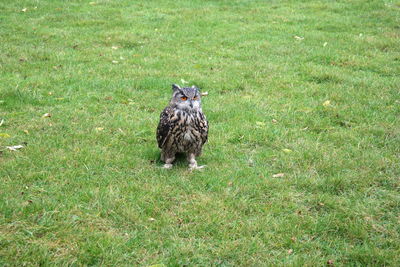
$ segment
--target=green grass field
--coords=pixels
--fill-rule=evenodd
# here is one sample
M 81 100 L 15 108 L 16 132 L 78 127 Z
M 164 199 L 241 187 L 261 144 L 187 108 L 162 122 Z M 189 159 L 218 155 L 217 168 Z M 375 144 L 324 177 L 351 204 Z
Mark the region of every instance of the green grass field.
M 0 266 L 102 265 L 107 266 L 302 266 L 397 266 L 400 260 L 400 1 L 274 1 L 205 1 L 199 0 L 161 1 L 99 1 L 1 0 L 0 6 L 0 125 L 0 200 Z M 189 172 L 185 159 L 179 159 L 171 171 L 162 169 L 155 134 L 160 113 L 169 101 L 172 83 L 198 86 L 210 94 L 203 98 L 203 109 L 210 123 L 209 141 L 197 162 L 207 166 L 204 170 Z M 25 145 L 21 150 L 11 152 L 6 146 Z

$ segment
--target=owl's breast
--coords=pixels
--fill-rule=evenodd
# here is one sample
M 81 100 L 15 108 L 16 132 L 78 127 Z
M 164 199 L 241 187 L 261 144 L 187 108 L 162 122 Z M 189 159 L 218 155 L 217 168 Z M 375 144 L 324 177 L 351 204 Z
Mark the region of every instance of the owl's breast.
M 197 126 L 195 114 L 180 114 L 182 115 L 176 127 L 175 133 L 175 138 L 176 150 L 179 152 L 185 152 L 197 150 L 201 142 L 199 142 L 200 138 L 200 132 Z

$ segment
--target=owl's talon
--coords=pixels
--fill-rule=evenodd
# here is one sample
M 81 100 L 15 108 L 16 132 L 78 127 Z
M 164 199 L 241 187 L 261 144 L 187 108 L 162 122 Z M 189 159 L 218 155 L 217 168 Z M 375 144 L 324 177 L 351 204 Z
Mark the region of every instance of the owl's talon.
M 192 171 L 193 170 L 202 169 L 206 167 L 206 165 L 198 166 L 197 164 L 195 165 L 189 165 L 189 169 Z
M 164 164 L 163 168 L 167 169 L 171 169 L 173 165 L 171 164 Z

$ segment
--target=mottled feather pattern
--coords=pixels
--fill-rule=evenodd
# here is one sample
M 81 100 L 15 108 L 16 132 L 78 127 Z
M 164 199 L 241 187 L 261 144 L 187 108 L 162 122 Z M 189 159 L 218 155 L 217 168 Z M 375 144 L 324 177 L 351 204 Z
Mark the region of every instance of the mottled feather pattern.
M 200 155 L 202 146 L 206 143 L 208 136 L 208 123 L 204 114 L 200 111 L 192 112 L 188 112 L 179 110 L 175 110 L 170 107 L 166 107 L 160 116 L 160 121 L 157 130 L 157 139 L 159 148 L 165 147 L 176 153 L 191 152 L 195 153 L 196 156 Z
M 207 142 L 208 136 L 208 122 L 202 111 L 200 95 L 198 88 L 194 87 L 189 87 L 181 88 L 177 85 L 173 85 L 173 94 L 169 105 L 164 109 L 160 115 L 160 120 L 157 129 L 157 140 L 159 148 L 161 148 L 161 160 L 165 161 L 165 168 L 170 168 L 175 158 L 176 153 L 186 153 L 188 158 L 190 168 L 200 168 L 203 166 L 198 166 L 195 158 L 201 154 L 203 145 Z

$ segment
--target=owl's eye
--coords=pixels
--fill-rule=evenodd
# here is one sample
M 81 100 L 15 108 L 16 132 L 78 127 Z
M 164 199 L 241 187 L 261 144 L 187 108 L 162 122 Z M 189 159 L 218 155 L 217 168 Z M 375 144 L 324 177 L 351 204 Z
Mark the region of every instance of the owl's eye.
M 187 97 L 183 96 L 182 95 L 181 100 L 186 101 L 187 99 Z
M 196 97 L 193 97 L 193 100 L 198 100 L 198 96 L 194 96 Z

